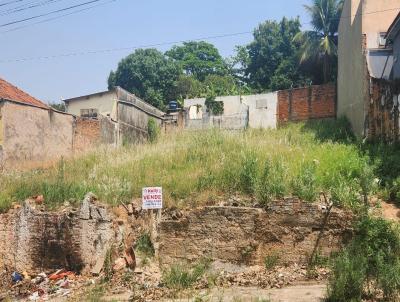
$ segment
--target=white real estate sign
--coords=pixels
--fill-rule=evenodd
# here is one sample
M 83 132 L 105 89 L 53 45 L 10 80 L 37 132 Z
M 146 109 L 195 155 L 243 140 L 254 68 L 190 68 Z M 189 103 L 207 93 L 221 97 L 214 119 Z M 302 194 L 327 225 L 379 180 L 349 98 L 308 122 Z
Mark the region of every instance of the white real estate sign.
M 162 187 L 148 187 L 142 189 L 142 209 L 148 210 L 149 209 L 162 209 L 163 205 L 162 204 Z

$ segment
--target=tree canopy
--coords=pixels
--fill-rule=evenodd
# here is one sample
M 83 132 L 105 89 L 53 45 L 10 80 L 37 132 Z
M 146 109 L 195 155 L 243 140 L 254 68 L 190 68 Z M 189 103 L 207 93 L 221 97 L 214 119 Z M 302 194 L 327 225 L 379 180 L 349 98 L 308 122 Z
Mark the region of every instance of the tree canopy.
M 305 79 L 300 70 L 297 58 L 298 54 L 297 51 L 299 44 L 294 41 L 294 38 L 300 31 L 301 24 L 298 18 L 294 19 L 283 18 L 280 22 L 272 21 L 267 21 L 259 25 L 254 32 L 254 40 L 246 46 L 239 47 L 237 51 L 237 61 L 241 66 L 245 81 L 254 89 L 258 91 L 289 88 L 292 86 L 304 84 Z
M 185 74 L 194 76 L 198 81 L 204 81 L 207 75 L 223 75 L 227 74 L 227 66 L 217 48 L 213 45 L 204 41 L 197 42 L 193 41 L 191 42 L 184 42 L 182 46 L 175 46 L 170 50 L 166 52 L 166 56 L 174 60 L 178 64 L 179 64 Z
M 342 8 L 342 0 L 311 0 L 313 5 L 305 6 L 312 18 L 313 31 L 301 31 L 301 26 L 299 18 L 290 19 L 284 18 L 280 21 L 265 21 L 256 27 L 253 34 L 253 40 L 249 44 L 236 47 L 236 54 L 232 57 L 224 59 L 213 44 L 203 41 L 192 41 L 173 46 L 169 51 L 163 53 L 155 49 L 139 49 L 120 61 L 116 70 L 111 72 L 108 78 L 108 88 L 119 86 L 141 97 L 158 108 L 163 109 L 170 100 L 180 100 L 187 98 L 256 93 L 305 86 L 311 83 L 318 84 L 336 79 L 337 53 L 337 34 L 339 19 Z
M 181 73 L 179 66 L 174 62 L 166 57 L 163 53 L 155 49 L 139 49 L 120 61 L 116 70 L 111 72 L 108 79 L 108 84 L 109 88 L 119 86 L 137 95 L 156 107 L 163 109 L 169 100 L 175 97 L 175 84 Z

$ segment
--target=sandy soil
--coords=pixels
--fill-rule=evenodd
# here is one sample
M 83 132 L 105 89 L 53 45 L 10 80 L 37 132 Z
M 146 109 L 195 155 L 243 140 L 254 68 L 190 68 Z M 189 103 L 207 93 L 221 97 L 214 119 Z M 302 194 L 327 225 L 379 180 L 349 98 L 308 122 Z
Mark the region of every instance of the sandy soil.
M 310 284 L 305 283 L 294 286 L 278 289 L 271 289 L 267 290 L 255 288 L 236 287 L 226 288 L 215 288 L 208 292 L 200 292 L 196 294 L 191 298 L 175 299 L 164 300 L 164 302 L 193 302 L 197 301 L 218 302 L 320 302 L 324 298 L 326 291 L 326 284 Z

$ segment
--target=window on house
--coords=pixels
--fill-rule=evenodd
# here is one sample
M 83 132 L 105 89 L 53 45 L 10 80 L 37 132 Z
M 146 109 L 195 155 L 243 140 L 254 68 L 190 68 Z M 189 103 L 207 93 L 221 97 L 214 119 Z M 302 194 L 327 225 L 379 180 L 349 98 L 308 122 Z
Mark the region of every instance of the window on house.
M 379 40 L 378 42 L 380 47 L 385 47 L 386 45 L 386 32 L 381 32 L 379 35 Z
M 80 111 L 80 115 L 81 117 L 90 118 L 97 118 L 98 116 L 98 110 L 96 109 L 81 109 Z

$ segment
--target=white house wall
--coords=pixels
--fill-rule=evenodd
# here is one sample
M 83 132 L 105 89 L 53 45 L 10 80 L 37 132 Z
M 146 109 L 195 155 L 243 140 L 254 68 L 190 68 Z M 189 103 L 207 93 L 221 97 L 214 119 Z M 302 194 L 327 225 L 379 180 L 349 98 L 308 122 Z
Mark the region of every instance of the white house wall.
M 186 123 L 186 128 L 197 128 L 195 129 L 213 127 L 225 129 L 230 129 L 234 130 L 239 129 L 243 129 L 247 127 L 256 128 L 276 128 L 277 124 L 277 102 L 278 100 L 277 93 L 271 93 L 267 94 L 252 95 L 240 96 L 229 96 L 217 97 L 215 101 L 220 101 L 224 103 L 224 112 L 222 116 L 210 116 L 206 113 L 205 98 L 187 99 L 184 102 L 184 106 L 188 111 Z M 195 110 L 200 112 L 198 114 L 194 115 Z
M 249 128 L 270 128 L 275 129 L 277 126 L 277 112 L 278 94 L 276 92 L 272 93 L 255 95 L 242 96 L 242 102 L 249 106 Z

